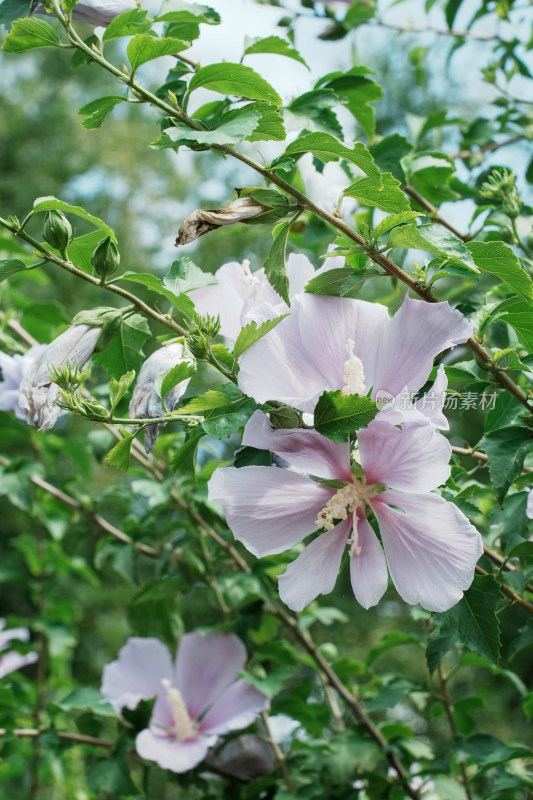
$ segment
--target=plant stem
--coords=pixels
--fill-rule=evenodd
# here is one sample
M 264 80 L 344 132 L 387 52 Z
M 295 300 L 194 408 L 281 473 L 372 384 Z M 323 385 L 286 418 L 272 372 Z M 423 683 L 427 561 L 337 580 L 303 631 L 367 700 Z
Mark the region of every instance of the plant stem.
M 291 794 L 296 795 L 296 791 L 288 770 L 286 759 L 278 744 L 274 738 L 270 727 L 268 715 L 265 711 L 261 712 L 261 716 L 266 733 L 266 737 L 274 752 L 278 761 L 287 789 Z
M 447 681 L 444 675 L 441 664 L 439 663 L 437 670 L 441 693 L 441 700 L 444 707 L 449 726 L 453 737 L 457 737 L 457 730 L 447 690 Z M 472 796 L 468 782 L 468 775 L 466 769 L 465 761 L 461 760 L 458 762 L 467 800 L 472 800 Z

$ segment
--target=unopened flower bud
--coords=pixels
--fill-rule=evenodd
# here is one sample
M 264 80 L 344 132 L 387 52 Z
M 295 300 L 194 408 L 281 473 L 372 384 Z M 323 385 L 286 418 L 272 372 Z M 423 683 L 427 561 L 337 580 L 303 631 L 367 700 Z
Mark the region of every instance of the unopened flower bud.
M 290 429 L 299 427 L 301 420 L 300 416 L 296 410 L 292 407 L 283 405 L 278 408 L 269 409 L 269 415 L 271 422 L 275 429 Z
M 72 238 L 72 228 L 67 218 L 61 211 L 51 210 L 46 213 L 45 218 L 43 232 L 43 237 L 48 244 L 61 252 L 67 248 Z
M 108 235 L 95 249 L 91 257 L 91 263 L 96 274 L 103 278 L 111 275 L 117 270 L 120 263 L 120 255 L 116 244 Z

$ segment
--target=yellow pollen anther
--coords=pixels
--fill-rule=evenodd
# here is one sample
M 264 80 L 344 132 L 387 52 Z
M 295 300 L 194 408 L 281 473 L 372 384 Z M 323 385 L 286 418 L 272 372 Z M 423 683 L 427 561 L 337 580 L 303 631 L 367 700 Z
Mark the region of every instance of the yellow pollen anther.
M 162 684 L 166 692 L 166 696 L 168 704 L 171 710 L 174 723 L 173 733 L 178 741 L 183 741 L 193 736 L 195 732 L 195 725 L 190 717 L 180 692 L 177 688 L 172 687 L 170 679 L 162 679 Z
M 332 530 L 335 524 L 333 520 L 343 520 L 347 519 L 349 513 L 353 513 L 355 509 L 363 505 L 364 501 L 364 494 L 363 487 L 355 483 L 350 483 L 338 490 L 319 513 L 316 521 L 317 527 Z
M 342 394 L 353 394 L 364 395 L 366 390 L 364 370 L 362 362 L 358 357 L 354 355 L 353 350 L 355 343 L 353 339 L 347 339 L 346 348 L 349 357 L 344 363 L 344 372 L 343 376 L 345 384 L 342 388 Z

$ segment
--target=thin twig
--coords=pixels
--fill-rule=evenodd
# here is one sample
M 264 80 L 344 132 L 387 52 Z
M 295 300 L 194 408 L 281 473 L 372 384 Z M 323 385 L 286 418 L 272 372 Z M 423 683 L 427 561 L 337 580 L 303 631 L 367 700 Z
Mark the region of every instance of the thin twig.
M 491 42 L 495 41 L 507 45 L 512 45 L 516 42 L 505 39 L 497 34 L 492 34 L 478 33 L 471 31 L 460 31 L 455 29 L 445 28 L 439 28 L 431 26 L 418 26 L 407 23 L 405 27 L 397 25 L 377 19 L 373 19 L 368 25 L 381 27 L 406 34 L 413 33 L 429 33 L 440 36 L 476 40 L 474 41 Z
M 287 788 L 290 793 L 294 795 L 296 794 L 296 790 L 290 776 L 285 757 L 274 737 L 273 737 L 269 722 L 268 714 L 265 711 L 261 712 L 261 716 L 266 733 L 266 739 L 272 748 L 278 761 Z
M 457 737 L 457 730 L 447 690 L 447 682 L 443 672 L 441 664 L 439 663 L 437 670 L 441 693 L 441 700 L 444 708 L 451 732 L 453 737 Z M 464 787 L 467 800 L 472 800 L 472 796 L 468 782 L 468 776 L 465 762 L 459 759 L 458 763 L 460 768 L 462 780 Z
M 525 138 L 523 135 L 519 134 L 499 143 L 493 142 L 479 147 L 478 150 L 462 150 L 450 155 L 450 158 L 455 159 L 466 159 L 482 154 L 488 154 L 521 141 Z
M 427 200 L 415 189 L 411 186 L 407 185 L 404 190 L 406 194 L 410 196 L 417 204 L 425 210 L 431 219 L 445 227 L 457 237 L 464 242 L 468 242 L 472 238 L 467 234 L 463 234 L 450 222 L 440 215 L 438 209 Z
M 533 604 L 523 598 L 502 582 L 498 581 L 499 586 L 503 594 L 510 599 L 512 604 L 518 606 L 533 616 Z M 475 569 L 476 574 L 483 576 L 491 575 L 490 574 L 477 565 Z
M 0 738 L 10 734 L 14 735 L 20 738 L 37 738 L 44 734 L 51 733 L 55 734 L 59 739 L 79 744 L 85 744 L 105 748 L 114 748 L 115 742 L 104 740 L 81 734 L 65 732 L 59 732 L 52 729 L 17 728 L 10 730 L 4 728 L 0 728 Z

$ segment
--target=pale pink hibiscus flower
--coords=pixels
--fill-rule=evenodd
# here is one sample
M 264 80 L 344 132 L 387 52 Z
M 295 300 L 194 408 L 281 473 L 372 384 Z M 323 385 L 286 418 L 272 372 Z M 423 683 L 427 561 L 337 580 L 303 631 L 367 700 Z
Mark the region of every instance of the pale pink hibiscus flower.
M 29 642 L 30 634 L 28 628 L 22 627 L 4 630 L 5 626 L 5 621 L 2 617 L 0 620 L 0 679 L 11 673 L 28 665 L 34 663 L 38 660 L 38 654 L 33 651 L 23 654 L 16 651 L 8 649 L 12 641 Z
M 398 415 L 400 394 L 411 395 L 421 389 L 430 374 L 435 356 L 447 349 L 464 342 L 472 335 L 472 326 L 459 311 L 452 309 L 447 302 L 428 304 L 406 296 L 400 309 L 390 318 L 386 306 L 356 299 L 305 294 L 294 297 L 290 315 L 244 353 L 240 360 L 239 387 L 258 402 L 279 401 L 311 413 L 323 391 L 341 389 L 343 393 L 365 395 L 371 390 L 371 398 L 393 404 L 386 412 L 394 424 L 406 418 L 405 414 Z M 410 416 L 423 420 L 425 416 L 438 427 L 448 427 L 442 409 L 447 381 L 442 369 L 432 390 L 440 399 L 432 405 L 410 410 Z
M 215 274 L 218 284 L 213 284 L 190 291 L 189 295 L 195 304 L 197 312 L 202 315 L 220 316 L 221 325 L 220 334 L 233 343 L 243 326 L 253 321 L 259 323 L 288 312 L 289 307 L 271 286 L 266 277 L 264 269 L 251 272 L 249 260 L 245 260 L 241 263 L 231 261 L 219 268 Z M 287 260 L 286 267 L 289 280 L 289 298 L 304 291 L 305 285 L 314 277 L 327 269 L 344 266 L 344 259 L 337 257 L 328 258 L 324 266 L 317 270 L 304 254 L 290 254 Z
M 450 443 L 429 424 L 408 421 L 401 429 L 378 418 L 358 432 L 358 458 L 363 476 L 357 479 L 352 471 L 349 443 L 336 444 L 311 429 L 273 430 L 267 416 L 257 410 L 245 428 L 243 444 L 269 450 L 288 463 L 289 469 L 272 466 L 225 467 L 216 470 L 209 483 L 209 498 L 220 502 L 234 536 L 258 557 L 288 550 L 319 528 L 323 530 L 288 567 L 279 580 L 280 597 L 293 610 L 300 611 L 318 596 L 333 590 L 345 548 L 349 546 L 351 582 L 356 599 L 365 609 L 378 603 L 387 588 L 387 567 L 398 593 L 409 604 L 419 603 L 429 611 L 444 611 L 457 603 L 472 581 L 475 565 L 482 551 L 481 536 L 454 504 L 431 492 L 449 478 Z M 365 514 L 370 511 L 376 516 L 383 548 Z M 336 488 L 316 480 L 338 481 Z
M 123 707 L 134 709 L 142 699 L 156 698 L 148 728 L 140 732 L 136 739 L 136 750 L 141 757 L 155 762 L 160 766 L 178 773 L 190 770 L 203 760 L 220 735 L 249 726 L 262 710 L 267 709 L 269 702 L 266 696 L 238 677 L 247 660 L 245 647 L 239 638 L 233 634 L 226 635 L 212 632 L 205 635 L 194 633 L 184 635 L 180 641 L 174 663 L 166 646 L 155 638 L 132 637 L 120 651 L 118 659 L 104 667 L 101 692 L 119 712 Z

